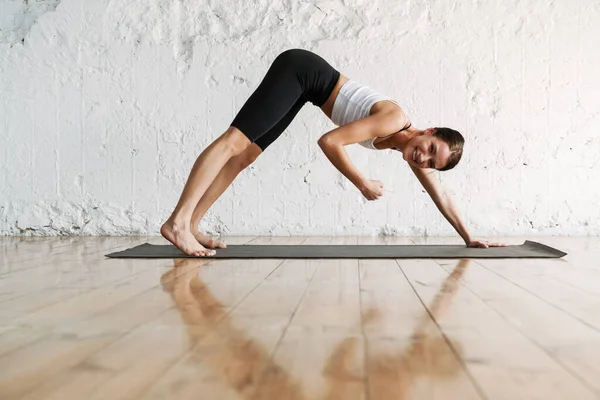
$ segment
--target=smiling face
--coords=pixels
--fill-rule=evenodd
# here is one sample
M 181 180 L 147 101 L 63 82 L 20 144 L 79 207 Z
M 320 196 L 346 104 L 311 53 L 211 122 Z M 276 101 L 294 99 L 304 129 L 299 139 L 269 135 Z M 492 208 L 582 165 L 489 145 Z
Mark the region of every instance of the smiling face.
M 403 152 L 403 158 L 410 164 L 418 168 L 430 168 L 439 169 L 445 167 L 449 158 L 452 153 L 449 148 L 448 144 L 443 140 L 433 135 L 436 129 L 428 128 L 421 135 L 413 137 L 407 144 Z

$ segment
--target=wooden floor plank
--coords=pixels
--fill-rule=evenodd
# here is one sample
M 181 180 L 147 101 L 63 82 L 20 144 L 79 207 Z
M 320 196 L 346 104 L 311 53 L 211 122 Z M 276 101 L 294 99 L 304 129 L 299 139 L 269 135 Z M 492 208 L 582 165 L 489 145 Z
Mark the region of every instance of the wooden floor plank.
M 386 245 L 387 243 L 386 237 L 382 236 L 360 236 L 356 238 L 358 239 L 356 244 L 361 245 Z
M 592 271 L 580 268 L 573 262 L 553 259 L 531 260 L 516 260 L 510 263 L 494 259 L 478 260 L 478 263 L 482 266 L 512 282 L 518 286 L 578 319 L 600 332 L 600 287 L 596 282 L 600 282 L 600 271 Z
M 117 271 L 115 279 L 109 275 L 103 275 L 104 279 L 99 279 L 97 286 L 94 282 L 82 282 L 75 286 L 58 287 L 49 291 L 40 291 L 34 296 L 26 295 L 4 303 L 0 313 L 0 320 L 4 324 L 33 324 L 37 326 L 51 326 L 79 316 L 84 317 L 90 313 L 109 307 L 156 284 L 157 279 L 160 274 L 159 268 L 169 268 L 169 260 L 151 260 L 141 264 L 139 260 L 119 259 L 112 263 Z M 44 296 L 53 299 L 49 303 L 43 304 Z M 15 310 L 19 314 L 15 316 Z
M 51 241 L 57 241 L 57 237 L 45 236 L 0 236 L 0 253 L 10 251 L 16 249 L 21 246 L 30 244 L 38 242 Z M 65 236 L 61 238 L 66 238 Z
M 18 369 L 20 365 L 15 361 L 32 351 L 43 351 L 46 347 L 57 348 L 61 357 L 62 364 L 44 370 L 45 376 L 78 363 L 80 357 L 84 357 L 109 343 L 123 333 L 116 330 L 96 332 L 92 329 L 96 326 L 89 317 L 103 312 L 140 294 L 153 287 L 158 285 L 161 269 L 169 260 L 144 260 L 143 264 L 136 260 L 128 259 L 126 260 L 105 260 L 105 264 L 120 265 L 122 270 L 126 272 L 127 277 L 94 289 L 84 291 L 66 299 L 40 308 L 28 313 L 21 312 L 20 316 L 10 321 L 13 326 L 25 326 L 29 328 L 24 332 L 20 329 L 13 329 L 0 336 L 0 350 L 3 355 L 0 359 L 0 366 L 9 366 L 13 374 L 28 376 L 38 374 L 43 365 L 21 365 L 25 370 Z M 19 380 L 9 382 L 0 378 L 0 393 L 4 387 L 8 393 L 20 393 L 31 388 Z M 70 332 L 66 333 L 56 332 L 55 326 L 70 326 L 79 324 L 82 328 L 75 333 Z M 78 338 L 82 335 L 85 339 L 74 342 L 64 348 L 59 344 L 74 337 Z M 62 354 L 61 349 L 65 351 L 81 349 L 81 352 Z M 111 315 L 109 319 L 114 322 L 119 322 L 119 318 Z M 90 336 L 94 337 L 99 334 L 103 340 L 92 340 Z M 124 266 L 136 264 L 135 268 L 128 269 Z M 194 259 L 198 262 L 205 263 L 210 260 Z M 6 335 L 6 341 L 1 337 Z M 53 358 L 52 353 L 47 358 Z M 8 309 L 14 311 L 15 307 Z M 24 274 L 29 272 L 20 271 Z M 92 333 L 87 332 L 91 329 Z
M 411 245 L 415 244 L 415 238 L 413 237 L 388 236 L 387 236 L 384 236 L 384 237 L 386 244 L 391 245 Z
M 398 260 L 401 267 L 414 289 L 427 306 L 434 319 L 465 365 L 470 375 L 488 399 L 522 399 L 543 398 L 548 399 L 583 398 L 589 399 L 594 398 L 591 392 L 543 351 L 488 307 L 487 303 L 460 285 L 463 279 L 467 279 L 475 263 L 468 260 L 441 260 L 437 262 L 430 260 Z
M 67 239 L 62 238 L 55 241 L 49 240 L 31 243 L 27 242 L 24 246 L 5 253 L 0 253 L 0 276 L 17 271 L 52 266 L 62 262 L 75 262 L 90 255 L 95 256 L 105 252 L 118 251 L 127 247 L 131 243 L 136 239 L 129 237 L 102 237 L 98 238 L 90 237 L 75 237 Z
M 151 270 L 162 263 L 154 261 L 143 264 L 121 260 L 108 266 L 101 260 L 94 260 L 90 265 L 97 264 L 98 269 L 92 268 L 87 269 L 82 272 L 72 264 L 60 264 L 60 275 L 64 274 L 65 278 L 57 279 L 55 271 L 41 274 L 46 280 L 36 276 L 36 282 L 40 282 L 43 287 L 49 281 L 53 286 L 36 290 L 36 285 L 26 279 L 20 280 L 21 284 L 16 286 L 10 286 L 9 290 L 14 291 L 14 296 L 8 301 L 0 302 L 0 327 L 7 327 L 6 332 L 0 334 L 0 355 L 7 353 L 30 343 L 43 336 L 61 322 L 56 320 L 58 310 L 73 312 L 80 310 L 80 315 L 87 317 L 91 312 L 89 308 L 85 308 L 81 302 L 87 301 L 91 307 L 103 307 L 102 303 L 95 303 L 93 297 L 101 293 L 109 297 L 113 291 L 113 286 L 121 285 L 133 280 L 145 270 Z M 41 316 L 44 323 L 35 322 L 35 315 Z M 121 288 L 121 293 L 126 293 L 129 289 Z M 25 270 L 21 274 L 29 274 L 30 270 Z M 1 285 L 0 290 L 5 289 L 5 285 Z M 69 268 L 75 269 L 69 273 Z
M 358 237 L 356 236 L 337 236 L 332 238 L 332 240 L 328 243 L 331 245 L 354 245 L 358 244 Z
M 458 359 L 435 324 L 394 260 L 360 260 L 360 275 L 361 303 L 364 325 L 364 333 L 367 343 L 367 376 L 368 396 L 373 399 L 481 399 Z
M 94 254 L 69 262 L 59 262 L 51 268 L 34 268 L 8 274 L 2 280 L 4 284 L 0 288 L 0 294 L 4 295 L 0 302 L 3 308 L 12 308 L 23 302 L 33 305 L 35 296 L 40 295 L 47 300 L 54 297 L 56 293 L 60 298 L 62 293 L 79 292 L 81 293 L 128 276 L 134 275 L 145 269 L 149 269 L 161 264 L 159 260 L 148 260 L 144 263 L 137 261 L 129 261 L 113 259 L 109 260 L 102 259 L 99 254 Z M 4 315 L 0 310 L 0 323 L 4 319 Z
M 88 356 L 126 333 L 136 323 L 136 318 L 132 318 L 132 309 L 126 305 L 127 301 L 136 295 L 135 290 L 125 296 L 119 295 L 114 297 L 110 296 L 110 291 L 116 288 L 110 288 L 105 296 L 93 301 L 65 302 L 55 307 L 49 307 L 40 313 L 36 313 L 17 319 L 15 325 L 34 327 L 41 336 L 30 344 L 9 352 L 0 357 L 0 369 L 4 372 L 0 377 L 0 393 L 7 393 L 15 397 L 21 396 L 61 371 L 77 365 Z M 143 310 L 134 307 L 135 317 L 144 316 Z M 159 285 L 159 276 L 155 276 L 149 287 Z M 98 318 L 106 323 L 95 323 L 94 318 Z M 125 306 L 117 309 L 115 306 L 124 302 Z M 148 284 L 145 276 L 141 281 L 144 285 Z M 123 318 L 122 313 L 128 314 L 130 318 Z M 124 321 L 128 322 L 120 327 L 118 323 Z M 167 302 L 163 307 L 170 307 Z M 40 354 L 35 358 L 33 354 Z M 144 286 L 138 285 L 136 289 Z
M 553 398 L 596 398 L 600 385 L 597 379 L 591 379 L 600 375 L 596 360 L 600 345 L 600 334 L 582 323 L 537 297 L 483 267 L 477 262 L 473 262 L 465 274 L 462 282 L 472 292 L 503 318 L 506 323 L 517 330 L 532 343 L 536 345 L 564 371 L 561 375 L 557 371 L 555 379 L 541 379 L 545 386 L 553 389 L 548 395 L 561 393 L 562 397 Z M 545 361 L 543 369 L 539 367 L 535 369 L 536 376 L 543 376 L 547 366 Z M 450 273 L 451 271 L 447 263 L 441 266 Z M 597 390 L 596 396 L 592 395 L 591 389 Z M 523 359 L 523 353 L 517 353 L 519 357 Z M 587 388 L 588 394 L 583 390 Z
M 300 244 L 305 245 L 326 245 L 330 244 L 334 237 L 330 236 L 309 236 Z
M 306 292 L 301 303 L 275 352 L 273 364 L 268 368 L 266 376 L 262 378 L 258 392 L 269 392 L 268 388 L 280 379 L 282 371 L 302 383 L 301 389 L 292 393 L 279 393 L 277 398 L 340 399 L 364 399 L 364 353 L 361 329 L 360 297 L 358 278 L 358 261 L 347 260 L 313 260 L 318 269 Z
M 93 332 L 108 326 L 123 333 L 118 339 L 64 371 L 29 395 L 32 399 L 42 394 L 49 399 L 82 398 L 90 399 L 101 398 L 121 399 L 135 397 L 157 379 L 174 363 L 189 351 L 190 343 L 189 336 L 198 337 L 205 335 L 243 298 L 280 264 L 280 260 L 229 261 L 219 260 L 180 259 L 175 261 L 174 266 L 161 277 L 162 286 L 154 288 L 136 298 L 134 303 L 145 302 L 149 296 L 155 299 L 153 307 L 147 307 L 145 317 L 130 314 L 137 308 L 132 304 L 120 306 L 117 316 L 111 319 L 107 315 L 69 329 L 80 334 Z M 207 286 L 209 282 L 222 297 L 222 302 L 216 302 Z M 207 312 L 209 320 L 214 318 L 213 325 L 204 322 L 201 311 Z M 137 327 L 128 321 L 135 320 L 145 321 Z M 197 304 L 197 298 L 202 299 L 206 304 Z M 127 325 L 119 324 L 120 320 L 128 320 Z
M 216 321 L 207 320 L 203 313 L 188 324 L 190 343 L 190 350 L 187 355 L 166 372 L 164 376 L 148 389 L 143 395 L 147 399 L 174 397 L 181 399 L 196 399 L 199 393 L 213 393 L 215 398 L 243 398 L 252 394 L 253 398 L 273 398 L 270 393 L 293 393 L 297 384 L 291 376 L 283 371 L 267 385 L 258 385 L 265 370 L 269 366 L 273 350 L 283 335 L 316 270 L 317 262 L 304 260 L 286 260 L 226 317 Z M 205 324 L 211 324 L 211 333 L 199 335 L 195 332 L 205 332 Z M 287 241 L 269 237 L 268 242 L 278 244 Z M 205 299 L 198 299 L 199 303 L 205 303 Z
M 5 298 L 0 298 L 0 326 L 10 323 L 16 316 L 23 316 L 69 299 L 75 301 L 89 292 L 110 284 L 121 285 L 129 278 L 133 278 L 143 271 L 155 268 L 161 265 L 171 265 L 163 260 L 104 259 L 105 241 L 101 239 L 97 251 L 90 250 L 89 254 L 85 254 L 68 261 L 51 257 L 51 268 L 30 269 L 18 271 L 4 276 L 0 290 L 0 295 L 5 294 Z M 162 243 L 167 241 L 161 237 L 134 237 L 130 238 L 119 238 L 120 246 L 124 248 L 147 242 Z M 231 242 L 242 244 L 250 241 L 256 237 L 230 237 Z M 113 242 L 109 245 L 114 246 L 117 242 Z

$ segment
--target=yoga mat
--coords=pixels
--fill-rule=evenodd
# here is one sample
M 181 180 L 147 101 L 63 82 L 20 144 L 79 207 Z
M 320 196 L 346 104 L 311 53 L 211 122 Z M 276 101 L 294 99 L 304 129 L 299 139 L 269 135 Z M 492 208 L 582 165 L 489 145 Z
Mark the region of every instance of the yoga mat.
M 154 245 L 145 243 L 123 251 L 107 254 L 106 257 L 117 258 L 269 258 L 298 259 L 321 259 L 326 258 L 343 259 L 347 258 L 358 259 L 418 258 L 560 258 L 567 254 L 551 247 L 532 241 L 526 241 L 521 245 L 512 245 L 507 247 L 475 248 L 468 248 L 463 245 L 229 245 L 224 249 L 216 249 L 215 256 L 187 256 L 173 245 Z

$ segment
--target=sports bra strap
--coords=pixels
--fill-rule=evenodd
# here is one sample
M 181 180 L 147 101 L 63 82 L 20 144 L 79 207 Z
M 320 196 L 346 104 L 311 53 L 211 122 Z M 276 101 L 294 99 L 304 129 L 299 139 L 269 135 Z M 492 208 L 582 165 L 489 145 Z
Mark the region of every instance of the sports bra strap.
M 388 137 L 393 135 L 404 130 L 408 129 L 412 124 L 412 123 L 411 121 L 407 127 L 400 130 L 389 135 L 384 136 L 384 137 Z M 375 139 L 374 137 L 373 141 Z

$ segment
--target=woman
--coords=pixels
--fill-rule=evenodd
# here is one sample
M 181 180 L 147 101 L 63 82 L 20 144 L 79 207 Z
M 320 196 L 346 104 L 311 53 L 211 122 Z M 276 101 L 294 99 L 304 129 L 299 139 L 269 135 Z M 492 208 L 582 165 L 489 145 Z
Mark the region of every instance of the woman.
M 353 165 L 344 149 L 345 145 L 356 143 L 374 150 L 391 149 L 400 152 L 442 213 L 470 247 L 502 246 L 502 244 L 471 239 L 450 198 L 430 169 L 445 170 L 453 168 L 461 158 L 464 140 L 459 132 L 446 128 L 431 128 L 420 130 L 413 127 L 401 107 L 394 101 L 342 75 L 318 55 L 304 49 L 290 49 L 280 54 L 273 62 L 263 80 L 241 109 L 227 130 L 203 151 L 195 162 L 175 210 L 161 228 L 161 234 L 187 255 L 215 255 L 214 248 L 225 248 L 225 244 L 213 240 L 197 230 L 201 219 L 208 209 L 225 190 L 239 173 L 249 165 L 275 140 L 279 137 L 307 101 L 319 107 L 338 127 L 322 136 L 317 143 L 334 166 L 354 184 L 368 200 L 376 200 L 383 195 L 383 183 L 366 179 Z

